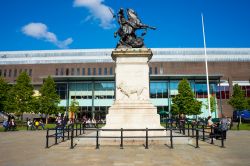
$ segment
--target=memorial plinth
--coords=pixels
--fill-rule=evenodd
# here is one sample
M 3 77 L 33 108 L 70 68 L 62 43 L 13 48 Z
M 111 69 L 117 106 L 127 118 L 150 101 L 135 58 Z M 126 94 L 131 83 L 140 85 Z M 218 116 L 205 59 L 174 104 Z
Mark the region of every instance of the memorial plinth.
M 152 57 L 152 51 L 146 48 L 130 49 L 123 49 L 117 49 L 112 52 L 112 58 L 115 62 L 115 82 L 116 86 L 115 95 L 116 98 L 114 103 L 109 109 L 108 113 L 106 117 L 106 124 L 102 129 L 147 129 L 164 129 L 160 124 L 160 118 L 157 112 L 157 108 L 150 102 L 149 93 L 149 67 L 148 63 Z M 137 131 L 128 131 L 123 134 L 125 136 L 145 136 L 145 131 L 141 132 Z M 103 136 L 120 136 L 120 132 L 110 131 L 102 131 L 101 134 Z M 158 136 L 166 135 L 166 132 L 160 131 L 150 131 L 148 136 Z

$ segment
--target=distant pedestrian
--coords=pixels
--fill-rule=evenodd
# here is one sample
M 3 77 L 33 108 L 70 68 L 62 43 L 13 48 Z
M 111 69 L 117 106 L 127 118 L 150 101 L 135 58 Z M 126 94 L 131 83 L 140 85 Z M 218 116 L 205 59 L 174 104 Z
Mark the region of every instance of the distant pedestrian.
M 14 119 L 13 117 L 9 123 L 9 130 L 10 130 L 14 131 L 16 128 L 16 124 Z
M 44 131 L 44 124 L 42 119 L 40 119 L 39 123 L 39 127 L 40 125 Z
M 37 119 L 35 122 L 35 127 L 37 131 L 39 127 L 39 121 Z
M 32 130 L 33 128 L 33 124 L 31 120 L 29 119 L 28 118 L 27 125 L 27 130 L 30 130 L 28 129 Z
M 181 114 L 179 117 L 179 123 L 180 133 L 182 131 L 184 135 L 185 133 L 185 123 L 186 119 L 184 114 Z

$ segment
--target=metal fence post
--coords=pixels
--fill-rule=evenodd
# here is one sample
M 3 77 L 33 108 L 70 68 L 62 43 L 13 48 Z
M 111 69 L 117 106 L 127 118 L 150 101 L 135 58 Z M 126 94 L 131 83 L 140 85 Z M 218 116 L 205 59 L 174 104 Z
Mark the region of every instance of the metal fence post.
M 200 129 L 196 128 L 196 147 L 194 148 L 199 148 L 199 142 L 198 144 L 199 138 L 199 130 Z
M 192 123 L 192 137 L 194 137 L 194 125 Z
M 148 128 L 146 128 L 146 144 L 145 149 L 148 149 Z
M 170 128 L 170 141 L 171 145 L 170 148 L 173 149 L 173 140 L 172 129 L 172 125 Z
M 58 144 L 57 141 L 58 132 L 57 131 L 58 127 L 56 127 L 55 130 L 55 145 Z
M 214 137 L 213 127 L 211 126 L 210 136 L 211 140 L 211 144 L 214 144 L 213 136 Z
M 73 149 L 74 148 L 73 144 L 74 132 L 74 123 L 73 126 L 71 128 L 71 144 L 70 149 Z
M 64 135 L 65 130 L 65 126 L 62 126 L 62 139 L 63 143 L 64 141 L 65 133 Z
M 185 136 L 185 131 L 186 127 L 185 129 L 186 122 L 184 120 L 183 125 L 183 129 L 182 127 L 183 133 Z
M 99 129 L 97 127 L 96 134 L 96 149 L 99 149 Z
M 83 124 L 83 128 L 82 126 L 83 134 L 85 134 L 85 128 L 86 126 L 84 122 Z
M 70 138 L 70 133 L 69 135 L 70 131 L 69 128 L 70 130 L 70 126 L 68 124 L 67 128 L 68 136 L 68 141 Z
M 202 129 L 203 137 L 202 136 L 204 142 L 205 140 L 205 127 L 206 126 L 202 125 Z
M 82 123 L 80 123 L 80 136 L 82 133 Z
M 121 138 L 120 149 L 123 149 L 123 128 L 121 128 Z
M 78 136 L 78 124 L 76 122 L 76 136 Z
M 48 148 L 48 147 L 49 141 L 48 143 L 49 139 L 49 129 L 47 129 L 46 140 L 46 148 Z

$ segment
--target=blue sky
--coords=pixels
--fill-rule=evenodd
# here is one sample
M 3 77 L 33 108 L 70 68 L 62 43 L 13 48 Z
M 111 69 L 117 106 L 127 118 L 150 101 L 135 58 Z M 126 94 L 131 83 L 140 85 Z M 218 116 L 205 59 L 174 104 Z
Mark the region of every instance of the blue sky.
M 201 21 L 201 11 L 204 15 L 206 36 L 207 47 L 250 47 L 250 0 L 140 0 L 43 0 L 0 0 L 0 50 L 39 50 L 62 49 L 106 48 L 114 48 L 118 40 L 112 36 L 119 26 L 115 20 L 112 20 L 110 13 L 107 9 L 110 8 L 116 12 L 121 8 L 132 8 L 137 12 L 143 23 L 157 27 L 157 31 L 149 30 L 145 38 L 145 43 L 148 48 L 168 48 L 203 47 L 203 43 Z

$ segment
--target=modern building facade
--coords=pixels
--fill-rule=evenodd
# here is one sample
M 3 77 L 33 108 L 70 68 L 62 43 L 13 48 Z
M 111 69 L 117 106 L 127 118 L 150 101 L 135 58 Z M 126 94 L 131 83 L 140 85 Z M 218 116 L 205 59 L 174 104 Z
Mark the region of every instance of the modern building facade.
M 48 75 L 52 76 L 57 84 L 57 90 L 61 100 L 60 106 L 68 108 L 72 99 L 76 99 L 79 103 L 81 112 L 79 116 L 86 115 L 89 117 L 93 116 L 97 119 L 103 119 L 114 101 L 115 97 L 115 79 L 114 75 L 115 69 L 115 64 L 111 57 L 112 49 L 80 49 L 78 50 L 59 50 L 37 51 L 12 51 L 0 52 L 0 76 L 4 77 L 9 83 L 14 83 L 19 74 L 24 71 L 31 77 L 32 83 L 37 91 L 42 84 L 44 80 Z M 150 97 L 152 102 L 157 108 L 159 113 L 169 113 L 171 109 L 171 100 L 178 92 L 178 82 L 183 79 L 188 79 L 197 99 L 203 102 L 202 112 L 204 113 L 199 116 L 205 117 L 208 115 L 207 110 L 207 94 L 205 68 L 204 48 L 156 48 L 151 51 L 153 51 L 153 57 L 149 64 L 150 70 L 149 74 L 150 78 Z M 250 48 L 207 48 L 209 74 L 210 94 L 216 98 L 216 112 L 212 115 L 217 118 L 222 112 L 228 116 L 232 116 L 232 109 L 227 103 L 229 98 L 232 93 L 232 88 L 234 84 L 239 84 L 245 92 L 246 97 L 250 97 Z

